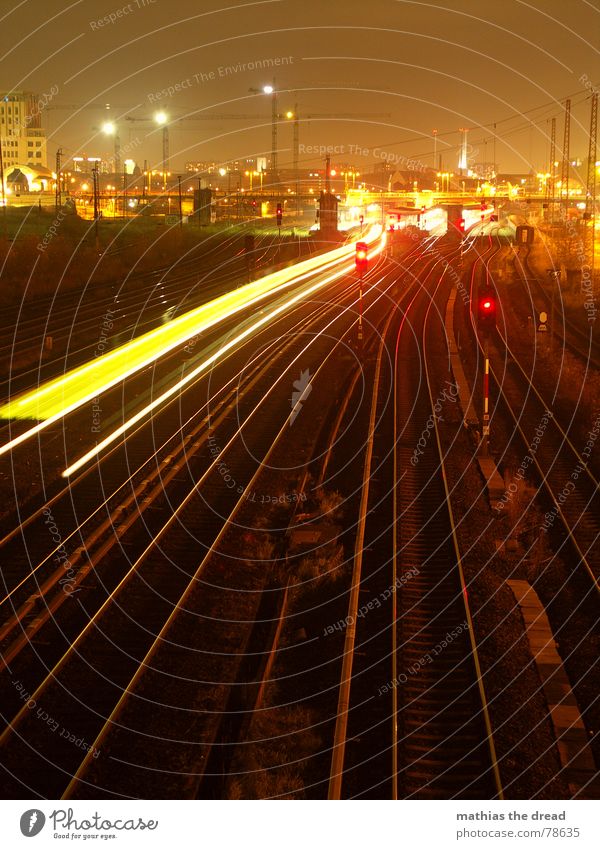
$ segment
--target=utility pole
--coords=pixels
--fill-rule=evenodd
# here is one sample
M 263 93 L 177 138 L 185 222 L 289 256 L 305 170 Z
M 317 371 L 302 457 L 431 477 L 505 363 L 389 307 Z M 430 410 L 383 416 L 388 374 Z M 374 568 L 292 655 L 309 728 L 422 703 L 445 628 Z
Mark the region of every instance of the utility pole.
M 571 100 L 567 99 L 565 103 L 565 116 L 564 133 L 562 157 L 561 180 L 561 194 L 565 191 L 564 212 L 564 219 L 566 223 L 568 215 L 569 195 L 569 177 L 570 155 L 570 131 L 571 109 Z
M 162 138 L 163 160 L 163 191 L 166 191 L 167 181 L 167 177 L 169 169 L 169 131 L 168 126 L 165 122 L 162 129 Z
M 435 171 L 437 156 L 437 139 L 438 129 L 434 128 L 432 131 L 433 137 L 433 167 Z
M 58 148 L 56 155 L 56 171 L 55 194 L 55 210 L 57 213 L 61 205 L 61 170 L 62 148 Z
M 294 106 L 293 137 L 293 165 L 296 190 L 296 216 L 298 219 L 300 210 L 299 191 L 299 126 L 298 105 L 297 102 Z
M 481 452 L 483 457 L 489 457 L 489 451 L 490 424 L 489 401 L 489 373 L 490 369 L 489 354 L 489 341 L 487 333 L 484 338 L 484 364 L 483 387 L 483 399 L 484 405 L 483 416 L 482 433 Z
M 125 163 L 123 166 L 123 218 L 127 218 L 127 199 L 128 195 L 127 178 L 127 173 Z
M 326 163 L 325 186 L 325 190 L 326 194 L 330 194 L 330 157 L 329 153 L 326 157 Z
M 555 183 L 555 167 L 554 163 L 556 158 L 556 119 L 554 116 L 551 121 L 550 156 L 548 186 L 548 196 L 550 207 L 550 221 L 552 225 L 554 222 Z
M 278 161 L 277 138 L 278 117 L 277 96 L 276 82 L 274 77 L 272 88 L 273 88 L 271 96 L 272 100 L 272 154 L 272 163 L 273 181 L 274 183 L 278 182 Z
M 98 225 L 99 213 L 98 182 L 98 162 L 96 161 L 92 170 L 93 182 L 93 195 L 95 239 L 96 249 L 99 249 L 99 234 Z
M 181 175 L 178 175 L 177 180 L 178 178 L 178 195 L 179 217 L 179 224 L 181 230 L 183 226 L 182 203 L 182 196 L 181 179 Z
M 364 274 L 368 267 L 368 248 L 366 243 L 362 242 L 356 242 L 355 263 L 359 287 L 359 307 L 358 330 L 358 345 L 359 355 L 362 359 L 363 349 L 363 292 Z
M 585 223 L 586 263 L 589 269 L 592 286 L 593 284 L 595 257 L 595 234 L 596 178 L 597 129 L 598 105 L 598 93 L 594 92 L 591 99 L 590 127 L 586 189 L 586 206 L 584 215 Z

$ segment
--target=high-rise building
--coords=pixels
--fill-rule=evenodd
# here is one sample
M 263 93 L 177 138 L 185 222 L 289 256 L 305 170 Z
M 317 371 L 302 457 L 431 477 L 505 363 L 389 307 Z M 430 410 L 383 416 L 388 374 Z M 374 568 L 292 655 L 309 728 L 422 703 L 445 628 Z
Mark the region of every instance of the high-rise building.
M 47 168 L 47 160 L 46 136 L 42 126 L 39 100 L 32 92 L 14 91 L 10 93 L 0 94 L 0 139 L 2 146 L 3 164 L 5 170 L 23 165 L 34 168 L 38 167 Z

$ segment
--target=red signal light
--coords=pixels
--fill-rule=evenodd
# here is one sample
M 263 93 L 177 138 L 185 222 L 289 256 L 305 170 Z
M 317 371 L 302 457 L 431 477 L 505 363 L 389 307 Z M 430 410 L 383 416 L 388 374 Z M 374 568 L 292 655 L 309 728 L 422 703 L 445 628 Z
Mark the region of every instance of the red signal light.
M 356 269 L 361 272 L 365 271 L 368 266 L 368 247 L 366 243 L 362 242 L 356 242 L 356 250 L 355 259 Z
M 491 287 L 484 287 L 484 291 L 479 293 L 478 310 L 478 324 L 480 329 L 486 333 L 493 331 L 496 325 L 496 297 Z

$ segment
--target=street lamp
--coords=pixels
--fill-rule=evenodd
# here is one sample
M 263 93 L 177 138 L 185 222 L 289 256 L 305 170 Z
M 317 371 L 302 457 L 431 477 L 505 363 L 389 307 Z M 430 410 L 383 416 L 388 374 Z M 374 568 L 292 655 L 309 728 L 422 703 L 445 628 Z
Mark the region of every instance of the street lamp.
M 263 86 L 263 92 L 266 94 L 271 96 L 272 116 L 272 155 L 272 161 L 273 183 L 278 182 L 278 163 L 277 122 L 278 118 L 277 105 L 277 93 L 275 87 L 275 79 L 272 86 L 268 85 Z
M 285 115 L 286 118 L 293 121 L 293 172 L 295 183 L 296 207 L 296 215 L 299 216 L 300 209 L 299 192 L 299 125 L 298 104 L 296 103 L 293 110 L 288 110 Z
M 262 93 L 271 97 L 272 116 L 271 120 L 272 128 L 271 157 L 271 163 L 272 179 L 271 181 L 274 185 L 277 181 L 278 167 L 277 134 L 278 111 L 277 104 L 277 92 L 275 86 L 275 78 L 272 85 L 267 84 L 262 87 L 262 89 L 250 88 L 249 91 L 255 93 Z
M 114 122 L 109 120 L 104 122 L 102 126 L 102 130 L 105 135 L 114 137 L 114 172 L 119 174 L 121 169 L 120 158 L 120 139 L 117 126 Z
M 162 126 L 163 169 L 163 191 L 166 191 L 167 177 L 167 173 L 169 169 L 169 143 L 168 116 L 164 111 L 160 111 L 155 114 L 154 119 L 158 126 Z
M 342 171 L 341 174 L 344 178 L 344 188 L 346 192 L 348 189 L 348 178 L 351 177 L 352 179 L 352 187 L 354 190 L 355 186 L 356 177 L 360 176 L 360 172 L 352 170 L 346 171 Z M 333 171 L 331 176 L 334 176 Z
M 441 188 L 442 194 L 444 191 L 444 182 L 446 182 L 446 191 L 449 192 L 450 190 L 450 178 L 454 177 L 454 172 L 437 172 L 437 176 L 441 178 Z
M 262 190 L 262 168 L 261 171 L 253 170 L 246 170 L 244 175 L 249 177 L 249 190 L 252 191 L 253 187 L 253 177 L 260 176 L 261 186 L 261 192 Z

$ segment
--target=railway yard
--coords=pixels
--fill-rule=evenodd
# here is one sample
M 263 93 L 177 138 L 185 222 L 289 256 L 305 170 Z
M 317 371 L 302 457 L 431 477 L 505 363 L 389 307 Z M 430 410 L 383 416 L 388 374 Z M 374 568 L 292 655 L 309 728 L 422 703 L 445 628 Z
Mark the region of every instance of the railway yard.
M 598 414 L 600 349 L 587 314 L 566 308 L 534 250 L 516 247 L 489 226 L 460 240 L 392 234 L 369 228 L 369 269 L 356 272 L 352 236 L 338 246 L 267 236 L 257 238 L 251 273 L 241 236 L 207 246 L 203 256 L 113 287 L 29 303 L 18 317 L 7 313 L 2 333 L 1 513 L 0 534 L 4 583 L 0 606 L 3 784 L 6 798 L 244 798 L 507 799 L 598 798 L 600 747 L 598 580 L 600 576 Z M 207 305 L 216 315 L 201 330 L 94 389 L 91 369 L 89 391 L 70 401 L 66 378 L 184 314 Z M 59 413 L 19 416 L 19 406 L 53 391 Z M 477 307 L 481 291 L 494 293 L 495 328 L 485 332 Z M 549 331 L 539 332 L 540 312 L 552 313 Z M 216 310 L 229 291 L 241 304 Z M 247 286 L 257 287 L 250 301 L 242 302 Z

